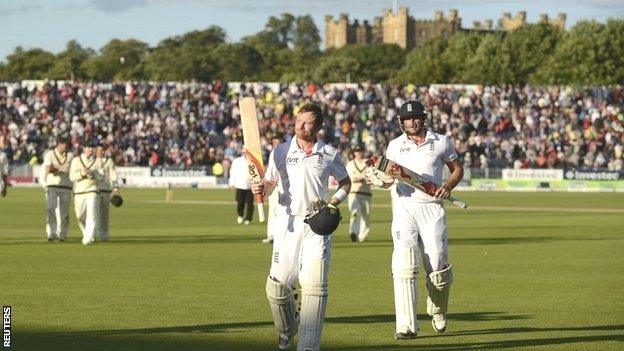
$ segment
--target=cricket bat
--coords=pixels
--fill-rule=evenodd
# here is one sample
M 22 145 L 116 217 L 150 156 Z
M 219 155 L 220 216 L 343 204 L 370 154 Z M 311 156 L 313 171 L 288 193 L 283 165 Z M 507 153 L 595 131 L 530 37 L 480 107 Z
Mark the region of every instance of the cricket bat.
M 382 172 L 415 188 L 433 197 L 439 187 L 438 185 L 430 181 L 425 180 L 422 176 L 388 159 L 384 156 L 374 156 L 365 162 L 369 167 L 373 167 Z M 445 200 L 447 200 L 460 208 L 467 209 L 468 205 L 464 202 L 452 196 Z
M 239 101 L 242 128 L 244 141 L 243 152 L 248 164 L 248 170 L 251 182 L 257 182 L 262 181 L 264 174 L 264 169 L 259 130 L 256 112 L 256 105 L 253 97 L 242 97 Z M 259 222 L 265 222 L 265 217 L 263 203 L 263 196 L 260 194 L 255 195 L 258 211 Z

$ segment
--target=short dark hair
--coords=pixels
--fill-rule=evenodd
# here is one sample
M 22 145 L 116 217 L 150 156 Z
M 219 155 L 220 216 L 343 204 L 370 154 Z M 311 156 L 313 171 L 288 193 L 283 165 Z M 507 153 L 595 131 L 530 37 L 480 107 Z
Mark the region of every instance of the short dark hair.
M 312 112 L 314 119 L 315 126 L 321 126 L 323 122 L 323 115 L 321 107 L 317 104 L 313 102 L 309 102 L 305 104 L 299 109 L 299 113 L 310 112 Z

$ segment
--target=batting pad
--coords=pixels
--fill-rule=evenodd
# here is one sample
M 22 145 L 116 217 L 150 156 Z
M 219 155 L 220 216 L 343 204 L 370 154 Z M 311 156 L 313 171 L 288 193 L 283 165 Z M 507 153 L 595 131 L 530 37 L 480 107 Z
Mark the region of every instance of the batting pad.
M 297 316 L 297 305 L 291 287 L 286 284 L 275 281 L 272 277 L 267 277 L 266 291 L 274 321 L 276 328 L 279 332 L 293 337 L 297 332 L 298 325 Z
M 452 269 L 450 265 L 443 270 L 433 272 L 429 274 L 427 281 L 428 298 L 427 303 L 427 313 L 432 316 L 439 313 L 446 314 L 447 311 L 450 289 L 453 280 Z
M 320 349 L 320 342 L 328 296 L 328 279 L 329 263 L 322 260 L 308 261 L 309 265 L 301 270 L 300 275 L 301 294 L 302 298 L 301 309 L 301 320 L 300 337 L 297 349 L 299 351 L 315 351 Z
M 418 248 L 404 247 L 394 248 L 392 260 L 392 268 L 394 287 L 395 308 L 396 318 L 396 333 L 417 332 L 417 315 L 416 311 L 417 307 L 418 292 L 417 285 L 417 275 L 419 270 L 418 263 Z

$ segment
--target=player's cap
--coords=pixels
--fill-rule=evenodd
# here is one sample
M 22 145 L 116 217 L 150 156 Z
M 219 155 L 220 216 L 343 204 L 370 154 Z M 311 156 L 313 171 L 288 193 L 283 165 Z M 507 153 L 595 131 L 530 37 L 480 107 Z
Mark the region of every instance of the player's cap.
M 360 145 L 356 145 L 352 147 L 352 152 L 363 152 L 364 150 L 364 148 Z
M 399 112 L 399 116 L 401 119 L 409 117 L 426 117 L 428 113 L 426 113 L 423 105 L 418 101 L 406 101 L 401 107 Z

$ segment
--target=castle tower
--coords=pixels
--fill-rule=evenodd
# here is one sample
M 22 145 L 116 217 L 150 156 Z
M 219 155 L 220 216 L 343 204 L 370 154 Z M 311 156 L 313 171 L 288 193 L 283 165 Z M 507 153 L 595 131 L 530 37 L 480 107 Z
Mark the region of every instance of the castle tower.
M 392 44 L 396 44 L 403 48 L 413 48 L 413 42 L 412 35 L 410 29 L 414 24 L 410 24 L 410 20 L 407 7 L 400 7 L 397 12 L 396 15 L 392 13 L 392 10 L 386 9 L 382 17 L 382 21 L 383 43 Z
M 510 13 L 508 12 L 503 13 L 503 17 L 499 21 L 499 26 L 501 30 L 510 31 L 520 27 L 526 24 L 526 11 L 520 11 L 512 18 Z
M 334 20 L 333 16 L 329 15 L 325 16 L 325 24 L 326 28 L 325 39 L 325 49 L 334 48 L 339 48 L 344 46 L 348 44 L 349 28 L 348 14 L 342 13 L 338 20 Z

